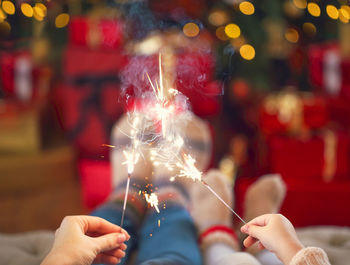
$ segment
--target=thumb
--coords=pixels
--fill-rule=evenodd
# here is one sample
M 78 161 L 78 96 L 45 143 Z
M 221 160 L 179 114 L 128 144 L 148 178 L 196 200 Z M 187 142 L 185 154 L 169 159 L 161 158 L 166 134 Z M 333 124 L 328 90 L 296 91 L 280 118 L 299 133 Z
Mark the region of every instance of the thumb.
M 121 233 L 112 233 L 97 237 L 92 239 L 97 243 L 99 252 L 103 252 L 111 250 L 116 248 L 120 246 L 126 239 L 126 238 L 125 234 Z

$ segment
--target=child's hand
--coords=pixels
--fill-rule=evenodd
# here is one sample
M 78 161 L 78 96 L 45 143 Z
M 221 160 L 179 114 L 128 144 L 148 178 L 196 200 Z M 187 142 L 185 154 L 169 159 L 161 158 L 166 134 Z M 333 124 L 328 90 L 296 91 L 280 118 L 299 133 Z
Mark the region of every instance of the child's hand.
M 303 248 L 302 244 L 300 242 L 297 237 L 295 230 L 293 226 L 287 218 L 280 214 L 267 214 L 258 217 L 252 220 L 245 225 L 241 227 L 241 231 L 249 236 L 243 242 L 245 247 L 249 247 L 259 240 L 258 245 L 262 248 L 265 248 L 273 252 L 282 260 L 284 264 L 288 264 L 297 252 Z
M 93 263 L 115 264 L 120 262 L 120 259 L 125 256 L 126 245 L 123 243 L 130 238 L 129 234 L 124 230 L 118 226 L 98 217 L 88 216 L 69 216 L 64 218 L 59 228 L 57 229 L 53 246 L 50 252 L 41 265 L 63 264 L 68 265 L 72 264 L 77 265 L 85 265 Z

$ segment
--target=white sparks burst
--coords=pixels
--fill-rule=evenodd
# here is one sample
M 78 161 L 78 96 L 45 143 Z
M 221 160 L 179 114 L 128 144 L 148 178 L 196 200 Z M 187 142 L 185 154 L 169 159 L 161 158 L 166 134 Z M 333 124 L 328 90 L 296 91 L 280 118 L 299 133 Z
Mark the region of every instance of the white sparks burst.
M 158 213 L 160 212 L 158 206 L 158 198 L 156 194 L 155 193 L 151 193 L 149 196 L 146 192 L 145 197 L 146 201 L 152 206 L 150 207 L 154 207 Z
M 194 181 L 201 181 L 203 173 L 196 168 L 195 163 L 196 161 L 191 155 L 183 154 L 183 163 L 178 162 L 177 165 L 180 169 L 180 173 L 176 176 L 180 177 L 184 177 L 192 179 Z
M 129 174 L 133 173 L 134 169 L 134 165 L 138 162 L 139 158 L 139 153 L 134 151 L 135 150 L 131 150 L 129 151 L 123 150 L 123 153 L 126 159 L 122 164 L 125 165 L 127 165 L 127 169 Z

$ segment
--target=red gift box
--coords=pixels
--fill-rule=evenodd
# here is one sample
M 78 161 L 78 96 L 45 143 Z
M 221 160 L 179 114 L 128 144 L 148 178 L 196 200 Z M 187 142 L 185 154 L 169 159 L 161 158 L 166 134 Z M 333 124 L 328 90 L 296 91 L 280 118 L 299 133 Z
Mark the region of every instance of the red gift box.
M 350 98 L 348 99 L 344 97 L 331 97 L 327 99 L 327 103 L 329 112 L 330 120 L 338 125 L 342 128 L 349 129 L 350 127 Z
M 122 46 L 123 38 L 123 24 L 120 20 L 110 19 L 94 19 L 87 17 L 80 16 L 72 18 L 69 27 L 69 42 L 74 45 L 86 47 L 96 48 L 111 49 L 109 48 L 117 49 Z
M 336 180 L 340 180 L 349 179 L 349 152 L 350 143 L 349 136 L 344 133 L 327 131 L 323 134 L 312 136 L 306 139 L 286 136 L 271 136 L 268 140 L 268 164 L 269 172 L 280 173 L 286 179 L 294 179 L 309 180 L 311 179 L 328 182 Z
M 120 79 L 118 74 L 120 70 L 126 62 L 126 57 L 118 52 L 114 51 L 110 51 L 92 50 L 74 47 L 68 47 L 64 59 L 65 79 L 55 89 L 53 97 L 56 107 L 59 119 L 63 128 L 68 136 L 78 148 L 81 155 L 85 157 L 108 158 L 109 152 L 108 148 L 101 146 L 109 143 L 111 128 L 115 122 L 123 112 L 123 103 L 120 98 Z
M 176 54 L 176 60 L 174 72 L 177 74 L 174 76 L 176 88 L 188 97 L 192 107 L 193 112 L 199 116 L 214 115 L 218 113 L 220 109 L 220 102 L 218 96 L 222 93 L 220 84 L 213 79 L 215 63 L 213 56 L 207 53 L 191 52 L 182 52 Z M 123 72 L 123 86 L 130 88 L 129 93 L 131 94 L 136 90 L 137 96 L 142 94 L 145 90 L 151 90 L 151 87 L 147 78 L 146 73 L 150 76 L 151 80 L 159 80 L 158 55 L 152 55 L 150 56 L 137 56 L 133 58 Z M 163 59 L 163 71 L 167 70 Z
M 307 181 L 304 179 L 284 179 L 287 189 L 286 196 L 281 208 L 280 213 L 286 216 L 296 227 L 300 227 L 316 225 L 327 225 L 350 226 L 350 211 L 344 210 L 350 194 L 350 181 L 336 181 L 328 183 L 321 181 Z M 243 217 L 244 215 L 244 197 L 247 189 L 257 178 L 242 178 L 237 180 L 235 187 L 236 209 Z
M 312 130 L 321 128 L 328 123 L 329 117 L 326 98 L 318 97 L 311 94 L 306 94 L 286 93 L 284 92 L 279 94 L 271 95 L 265 99 L 260 109 L 259 121 L 262 132 L 266 135 L 279 134 L 287 133 L 288 132 L 297 133 L 303 130 Z
M 41 99 L 42 97 L 46 97 L 51 80 L 51 70 L 47 67 L 40 67 L 33 65 L 32 59 L 30 53 L 27 51 L 19 51 L 15 52 L 12 52 L 0 54 L 0 82 L 6 98 L 14 98 L 24 102 L 30 102 L 36 99 Z
M 331 95 L 336 96 L 344 96 L 350 99 L 350 60 L 347 58 L 342 58 L 340 51 L 339 44 L 335 43 L 326 43 L 328 44 L 316 45 L 311 45 L 308 52 L 309 56 L 309 72 L 311 83 L 318 89 L 326 92 Z

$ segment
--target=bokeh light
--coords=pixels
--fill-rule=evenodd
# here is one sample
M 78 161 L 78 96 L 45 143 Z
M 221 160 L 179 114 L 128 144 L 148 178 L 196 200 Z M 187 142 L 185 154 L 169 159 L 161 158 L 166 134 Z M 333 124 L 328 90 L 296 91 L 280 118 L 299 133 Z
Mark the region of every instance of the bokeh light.
M 9 34 L 11 30 L 11 28 L 10 24 L 6 21 L 2 21 L 1 23 L 0 21 L 0 36 L 5 36 Z
M 304 32 L 305 32 L 305 34 L 311 37 L 316 35 L 317 31 L 317 30 L 314 24 L 309 22 L 305 22 L 307 23 L 304 23 L 302 27 Z
M 240 36 L 241 32 L 241 31 L 238 25 L 234 24 L 228 24 L 227 26 L 226 24 L 225 30 L 225 34 L 230 38 L 238 38 Z
M 65 13 L 61 13 L 63 14 L 60 14 L 56 17 L 55 22 L 55 26 L 58 28 L 62 28 L 68 25 L 70 18 L 69 14 Z
M 245 38 L 241 35 L 241 36 L 235 39 L 233 39 L 231 40 L 231 44 L 235 49 L 239 49 L 240 47 L 246 43 L 246 42 Z
M 15 8 L 14 4 L 10 1 L 3 1 L 2 4 L 2 8 L 4 12 L 10 15 L 13 15 L 15 12 Z
M 336 20 L 337 18 L 338 20 L 339 14 L 338 10 L 335 6 L 331 5 L 327 5 L 326 9 L 327 15 L 331 18 Z
M 297 43 L 299 39 L 299 34 L 297 30 L 293 28 L 288 28 L 285 33 L 285 36 L 286 40 L 292 43 Z
M 319 17 L 321 13 L 321 10 L 319 6 L 318 5 L 318 4 L 311 2 L 313 3 L 308 3 L 307 5 L 307 9 L 310 14 L 315 17 Z
M 225 27 L 223 26 L 221 26 L 216 29 L 216 34 L 217 38 L 223 41 L 225 41 L 229 39 L 225 32 Z
M 254 47 L 248 44 L 245 44 L 241 46 L 239 51 L 241 56 L 242 56 L 243 59 L 248 60 L 252 60 L 255 56 L 255 51 Z
M 200 30 L 199 29 L 198 25 L 194 23 L 190 22 L 190 23 L 185 24 L 183 28 L 183 33 L 188 37 L 194 37 L 198 35 Z
M 33 13 L 34 13 L 32 6 L 27 3 L 22 3 L 21 6 L 21 10 L 23 14 L 27 17 L 33 17 Z
M 244 1 L 239 4 L 239 8 L 242 13 L 246 15 L 250 15 L 254 14 L 255 10 L 255 9 L 254 5 L 250 2 L 246 1 Z
M 0 10 L 0 22 L 1 22 L 5 20 L 7 16 L 6 15 L 2 10 L 1 8 Z
M 209 23 L 215 26 L 219 26 L 223 25 L 228 22 L 228 17 L 226 12 L 222 10 L 217 10 L 212 12 L 211 12 L 208 18 Z
M 294 5 L 299 8 L 301 9 L 305 9 L 307 6 L 307 1 L 305 0 L 293 0 Z
M 41 4 L 42 3 L 38 3 L 33 7 L 34 15 L 35 16 L 40 18 L 44 18 L 46 15 L 47 10 L 46 9 L 45 5 Z
M 344 5 L 339 9 L 339 19 L 344 23 L 348 23 L 350 18 L 350 13 Z

